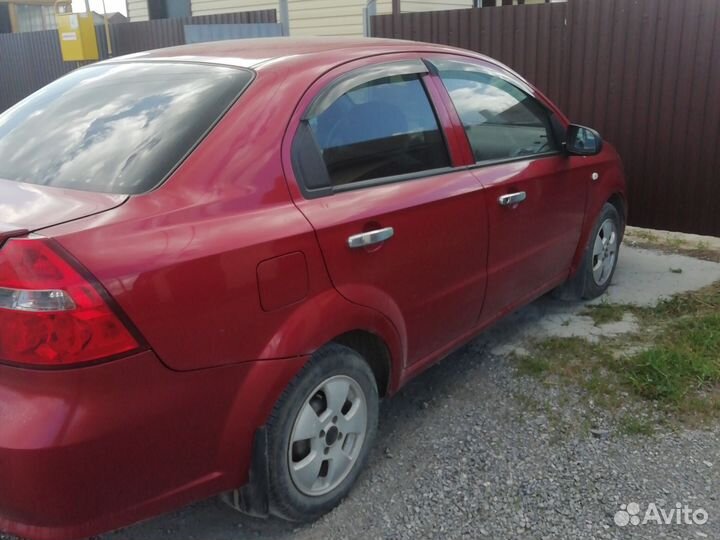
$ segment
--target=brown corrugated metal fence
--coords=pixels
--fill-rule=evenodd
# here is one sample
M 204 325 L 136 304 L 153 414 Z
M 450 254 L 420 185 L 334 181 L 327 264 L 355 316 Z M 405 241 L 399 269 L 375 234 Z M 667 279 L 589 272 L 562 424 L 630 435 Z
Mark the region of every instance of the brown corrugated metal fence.
M 58 35 L 56 31 L 37 32 L 16 34 L 0 34 L 0 111 L 4 110 L 25 97 L 32 92 L 74 69 L 75 65 L 63 63 L 60 56 L 60 48 Z
M 0 34 L 0 111 L 5 110 L 28 95 L 77 67 L 77 63 L 64 63 L 61 57 L 58 33 L 54 31 L 43 31 L 17 34 Z M 206 16 L 114 24 L 110 26 L 114 56 L 171 46 L 185 44 L 184 28 L 185 24 L 231 24 L 272 23 L 276 22 L 276 10 L 260 10 L 255 11 Z M 107 58 L 107 50 L 103 26 L 97 26 L 96 30 L 102 58 Z
M 375 16 L 372 25 L 374 35 L 449 44 L 478 51 L 503 61 L 531 81 L 564 109 L 573 121 L 595 127 L 620 151 L 628 174 L 631 224 L 642 226 L 720 236 L 720 102 L 720 0 L 573 0 L 563 3 Z

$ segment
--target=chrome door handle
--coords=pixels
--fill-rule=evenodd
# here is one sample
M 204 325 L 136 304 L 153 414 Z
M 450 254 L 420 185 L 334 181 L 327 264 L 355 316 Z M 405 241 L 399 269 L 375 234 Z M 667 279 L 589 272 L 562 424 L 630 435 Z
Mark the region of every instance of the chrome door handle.
M 348 244 L 349 248 L 353 249 L 365 247 L 383 242 L 391 238 L 394 234 L 394 229 L 390 226 L 385 228 L 371 231 L 364 233 L 353 235 L 348 238 Z
M 518 192 L 505 195 L 499 197 L 498 201 L 501 206 L 512 206 L 521 203 L 526 200 L 527 196 L 526 192 Z

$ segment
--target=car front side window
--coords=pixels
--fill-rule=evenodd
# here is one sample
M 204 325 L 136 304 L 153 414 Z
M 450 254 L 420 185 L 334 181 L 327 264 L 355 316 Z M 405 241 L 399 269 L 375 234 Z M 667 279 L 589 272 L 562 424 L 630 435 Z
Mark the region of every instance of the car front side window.
M 440 70 L 440 76 L 447 90 L 464 126 L 477 163 L 499 160 L 527 157 L 557 152 L 559 147 L 553 133 L 549 112 L 535 99 L 507 81 L 484 72 L 449 68 Z
M 341 95 L 332 104 L 317 115 L 307 119 L 308 126 L 328 174 L 330 185 L 334 187 L 343 186 L 365 181 L 393 177 L 449 167 L 450 161 L 441 130 L 419 75 L 411 74 L 385 77 L 361 84 Z

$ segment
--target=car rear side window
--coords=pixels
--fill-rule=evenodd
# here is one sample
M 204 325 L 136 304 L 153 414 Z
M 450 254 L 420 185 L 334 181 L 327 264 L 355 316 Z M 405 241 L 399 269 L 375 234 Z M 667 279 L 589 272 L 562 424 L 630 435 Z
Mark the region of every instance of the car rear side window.
M 435 115 L 422 83 L 417 75 L 398 75 L 371 81 L 356 87 L 341 96 L 318 116 L 309 119 L 309 126 L 333 186 L 341 186 L 369 180 L 391 177 L 447 167 L 450 163 L 448 152 Z
M 477 162 L 482 162 L 524 157 L 556 152 L 559 148 L 553 136 L 550 117 L 546 109 L 532 97 L 503 79 L 482 72 L 462 70 L 441 70 L 440 76 L 447 89 L 464 126 Z
M 135 194 L 148 191 L 160 184 L 196 145 L 252 80 L 252 72 L 229 67 L 186 63 L 136 62 L 97 65 L 77 70 L 35 93 L 0 116 L 0 178 L 28 183 L 91 191 L 121 194 Z

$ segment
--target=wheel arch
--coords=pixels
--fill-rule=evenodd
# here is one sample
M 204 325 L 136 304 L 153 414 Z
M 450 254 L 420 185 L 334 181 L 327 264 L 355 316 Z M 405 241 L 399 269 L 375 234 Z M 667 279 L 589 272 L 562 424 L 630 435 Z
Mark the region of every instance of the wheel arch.
M 623 234 L 628 215 L 628 205 L 626 193 L 626 182 L 619 159 L 616 159 L 601 176 L 602 180 L 592 185 L 586 206 L 585 217 L 582 230 L 570 270 L 569 277 L 574 276 L 580 266 L 595 223 L 605 204 L 610 203 L 617 209 L 622 221 Z M 616 155 L 615 150 L 607 144 L 608 151 Z
M 303 355 L 311 355 L 331 343 L 337 343 L 353 349 L 365 359 L 375 374 L 379 392 L 382 396 L 392 394 L 398 387 L 406 356 L 407 347 L 405 334 L 399 330 L 394 319 L 379 310 L 351 302 L 341 295 L 334 289 L 327 289 L 297 307 L 269 341 L 263 355 L 263 359 L 291 358 Z
M 382 338 L 376 334 L 362 329 L 356 329 L 344 333 L 333 338 L 332 342 L 348 347 L 358 353 L 368 364 L 372 370 L 377 384 L 379 397 L 385 397 L 390 391 L 390 385 L 394 372 L 392 358 L 389 348 Z
M 628 213 L 627 208 L 627 203 L 622 192 L 616 191 L 609 198 L 606 202 L 614 206 L 618 212 L 622 220 L 623 231 L 624 233 L 624 228 L 627 223 Z
M 598 216 L 605 204 L 611 204 L 618 212 L 622 220 L 621 227 L 621 242 L 627 220 L 627 204 L 623 192 L 619 191 L 613 191 L 599 200 L 599 204 L 593 207 L 585 222 L 581 236 L 574 256 L 569 278 L 574 276 L 580 267 L 587 247 L 590 240 L 590 236 Z

